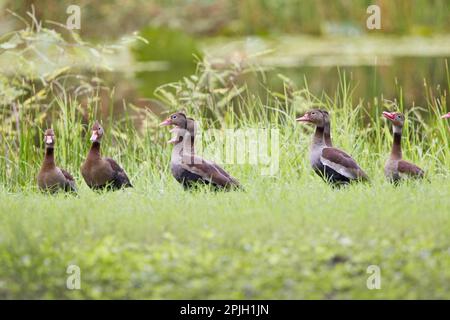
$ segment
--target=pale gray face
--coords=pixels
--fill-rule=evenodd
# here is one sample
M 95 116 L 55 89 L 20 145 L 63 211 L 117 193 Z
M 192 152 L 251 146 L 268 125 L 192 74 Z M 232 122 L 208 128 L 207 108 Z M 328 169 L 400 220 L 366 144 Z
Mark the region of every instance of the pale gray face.
M 53 129 L 47 129 L 44 134 L 44 142 L 46 146 L 54 146 L 55 142 L 55 138 Z
M 178 112 L 171 114 L 168 118 L 159 125 L 163 126 L 170 126 L 168 125 L 176 126 L 182 128 L 186 128 L 187 126 L 187 118 L 185 114 L 181 112 Z
M 312 109 L 314 110 L 309 111 L 303 116 L 299 118 L 296 119 L 297 121 L 311 123 L 317 125 L 315 126 L 323 127 L 324 125 L 325 116 L 324 116 L 323 112 L 317 109 Z
M 93 142 L 100 142 L 103 136 L 104 132 L 103 128 L 102 127 L 99 123 L 97 120 L 92 128 L 92 134 L 90 140 Z

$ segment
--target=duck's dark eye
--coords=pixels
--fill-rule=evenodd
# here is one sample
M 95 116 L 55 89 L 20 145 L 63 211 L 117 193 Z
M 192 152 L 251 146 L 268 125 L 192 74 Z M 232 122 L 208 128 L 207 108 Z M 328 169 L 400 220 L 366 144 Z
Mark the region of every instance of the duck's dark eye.
M 313 112 L 310 114 L 314 115 L 317 113 Z
M 178 116 L 174 115 L 173 114 L 172 119 L 176 119 L 177 117 Z

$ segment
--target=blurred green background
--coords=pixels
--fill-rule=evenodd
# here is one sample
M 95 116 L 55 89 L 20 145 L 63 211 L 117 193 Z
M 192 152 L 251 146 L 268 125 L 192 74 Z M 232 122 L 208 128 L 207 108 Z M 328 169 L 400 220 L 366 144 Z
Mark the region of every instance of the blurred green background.
M 197 59 L 208 59 L 212 65 L 231 64 L 249 64 L 266 71 L 264 77 L 242 76 L 242 80 L 255 92 L 264 94 L 266 87 L 283 90 L 279 73 L 289 77 L 295 84 L 303 84 L 305 77 L 313 94 L 335 90 L 339 71 L 346 71 L 356 83 L 356 95 L 367 100 L 378 98 L 392 99 L 402 87 L 406 105 L 425 105 L 423 94 L 424 78 L 434 87 L 446 83 L 445 61 L 450 55 L 450 13 L 448 0 L 379 0 L 375 1 L 363 0 L 314 1 L 310 0 L 239 0 L 146 1 L 142 0 L 98 2 L 85 0 L 76 2 L 81 8 L 81 30 L 75 32 L 84 40 L 96 44 L 113 46 L 129 35 L 140 35 L 149 41 L 128 43 L 125 49 L 109 56 L 107 73 L 97 68 L 95 74 L 105 81 L 105 86 L 115 88 L 117 106 L 123 105 L 123 99 L 136 105 L 149 106 L 155 110 L 163 110 L 160 104 L 154 102 L 154 91 L 159 85 L 178 80 L 195 72 Z M 0 2 L 0 33 L 5 34 L 12 30 L 23 27 L 23 23 L 7 10 L 12 11 L 28 19 L 27 12 L 34 6 L 34 13 L 38 21 L 66 23 L 66 9 L 73 1 L 4 1 Z M 366 29 L 367 7 L 376 3 L 381 9 L 381 30 Z M 68 38 L 64 28 L 57 28 L 62 36 Z

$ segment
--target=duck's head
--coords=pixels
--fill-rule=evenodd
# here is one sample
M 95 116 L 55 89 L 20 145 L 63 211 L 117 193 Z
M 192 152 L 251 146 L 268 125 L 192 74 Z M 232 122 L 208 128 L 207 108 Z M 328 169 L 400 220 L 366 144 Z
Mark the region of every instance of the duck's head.
M 183 112 L 177 112 L 172 114 L 165 120 L 159 126 L 174 126 L 174 128 L 170 130 L 174 135 L 170 141 L 169 139 L 169 143 L 176 144 L 180 142 L 189 135 L 192 139 L 188 139 L 192 144 L 196 133 L 197 128 L 195 120 L 186 116 Z
M 93 126 L 92 129 L 92 134 L 90 140 L 92 142 L 100 142 L 103 136 L 104 132 L 103 128 L 102 127 L 98 121 L 96 121 Z
M 325 117 L 324 113 L 320 110 L 316 109 L 314 109 L 307 112 L 301 117 L 296 119 L 296 121 L 303 122 L 311 123 L 319 127 L 323 127 L 325 123 Z
M 185 114 L 181 112 L 178 112 L 171 114 L 168 118 L 161 123 L 160 122 L 160 126 L 167 126 L 171 125 L 177 127 L 185 129 L 187 128 L 188 120 Z
M 397 127 L 402 128 L 404 124 L 405 120 L 405 116 L 401 113 L 397 112 L 386 112 L 386 111 L 382 113 L 384 117 L 392 122 L 395 127 Z
M 44 142 L 47 147 L 53 147 L 55 143 L 55 137 L 53 129 L 49 128 L 51 129 L 47 129 L 44 134 Z
M 450 118 L 450 112 L 446 114 L 441 117 L 442 118 L 446 119 L 444 118 Z

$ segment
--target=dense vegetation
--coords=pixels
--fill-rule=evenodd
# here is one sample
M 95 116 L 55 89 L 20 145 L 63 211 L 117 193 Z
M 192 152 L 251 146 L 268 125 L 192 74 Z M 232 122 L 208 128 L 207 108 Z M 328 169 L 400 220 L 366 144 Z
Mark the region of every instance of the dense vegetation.
M 102 58 L 106 51 L 117 49 L 89 44 L 78 38 L 62 37 L 52 29 L 40 28 L 32 22 L 22 30 L 1 37 L 0 60 L 9 54 L 11 69 L 0 72 L 0 290 L 0 298 L 188 298 L 325 298 L 427 298 L 448 299 L 450 290 L 450 124 L 439 117 L 449 111 L 450 76 L 447 62 L 442 58 L 442 68 L 447 74 L 447 83 L 429 84 L 425 81 L 421 94 L 426 106 L 405 105 L 403 90 L 398 86 L 396 96 L 385 99 L 366 100 L 354 95 L 355 83 L 345 69 L 336 69 L 334 90 L 313 96 L 306 81 L 297 83 L 280 74 L 283 90 L 275 91 L 266 86 L 264 72 L 245 60 L 240 64 L 213 63 L 208 57 L 200 58 L 195 74 L 157 88 L 155 95 L 166 109 L 164 114 L 182 109 L 198 120 L 203 129 L 271 128 L 279 130 L 279 169 L 274 176 L 261 176 L 261 166 L 235 164 L 225 166 L 245 187 L 245 191 L 215 193 L 206 188 L 186 193 L 171 176 L 169 166 L 171 147 L 166 142 L 169 138 L 169 130 L 157 127 L 162 116 L 124 101 L 122 109 L 116 112 L 113 102 L 105 104 L 105 85 L 96 72 L 109 66 Z M 312 128 L 294 122 L 296 116 L 314 107 L 330 110 L 334 143 L 354 156 L 371 178 L 371 183 L 339 189 L 330 188 L 312 173 L 307 159 Z M 103 153 L 116 159 L 127 171 L 136 188 L 110 193 L 95 193 L 88 189 L 78 170 L 88 150 L 90 126 L 96 118 L 102 118 L 106 133 L 102 146 Z M 391 127 L 381 117 L 382 110 L 401 110 L 407 117 L 403 140 L 404 156 L 426 170 L 426 180 L 406 182 L 396 187 L 386 182 L 383 176 L 383 167 L 392 143 Z M 44 152 L 42 133 L 50 125 L 56 131 L 56 162 L 74 174 L 79 190 L 78 197 L 62 195 L 50 196 L 37 192 L 36 177 Z M 51 72 L 42 72 L 32 58 L 31 47 L 41 49 L 49 43 L 47 54 L 62 51 L 61 65 L 53 63 Z M 67 267 L 74 264 L 81 268 L 81 290 L 67 290 Z M 369 290 L 366 285 L 370 264 L 381 267 L 381 290 Z M 92 71 L 88 75 L 80 73 L 78 63 L 66 63 L 79 55 Z M 209 151 L 224 148 L 220 140 L 203 140 Z M 265 94 L 256 95 L 248 86 L 249 75 Z M 246 5 L 263 6 L 277 2 L 250 2 Z M 283 18 L 283 31 L 287 30 L 291 19 Z M 107 89 L 107 99 L 113 100 L 115 92 Z
M 56 100 L 47 111 L 57 135 L 57 161 L 75 174 L 80 190 L 79 198 L 60 196 L 50 197 L 36 192 L 35 176 L 42 158 L 41 133 L 50 122 L 44 119 L 25 126 L 15 135 L 1 138 L 7 157 L 1 157 L 2 187 L 0 194 L 0 247 L 1 278 L 0 297 L 5 298 L 336 298 L 448 298 L 450 273 L 449 240 L 450 220 L 450 189 L 448 185 L 450 162 L 448 125 L 437 116 L 445 110 L 445 97 L 431 99 L 426 121 L 422 110 L 408 110 L 408 123 L 404 139 L 405 156 L 426 169 L 428 180 L 395 187 L 384 181 L 381 171 L 391 143 L 390 127 L 378 117 L 384 105 L 369 110 L 360 102 L 355 105 L 349 88 L 342 81 L 333 98 L 323 97 L 317 99 L 309 95 L 307 89 L 296 90 L 286 85 L 286 93 L 272 93 L 268 104 L 243 94 L 234 96 L 219 108 L 220 98 L 212 94 L 204 101 L 203 86 L 187 81 L 176 85 L 174 95 L 166 91 L 160 94 L 174 103 L 173 109 L 183 106 L 207 127 L 269 127 L 280 129 L 280 171 L 275 177 L 262 176 L 258 166 L 226 166 L 247 187 L 245 192 L 211 193 L 207 189 L 191 193 L 184 192 L 171 176 L 168 167 L 170 148 L 164 143 L 169 135 L 156 127 L 157 119 L 149 112 L 138 130 L 131 117 L 108 123 L 103 152 L 115 157 L 127 170 L 135 185 L 135 189 L 106 194 L 95 194 L 85 186 L 78 169 L 89 147 L 86 133 L 95 113 L 95 103 L 85 109 L 86 121 L 76 102 Z M 352 153 L 373 179 L 371 184 L 336 190 L 330 188 L 312 174 L 307 159 L 310 132 L 293 121 L 296 114 L 313 106 L 325 107 L 331 111 L 335 144 Z M 66 267 L 71 264 L 77 264 L 82 270 L 82 290 L 66 290 Z M 366 288 L 368 265 L 379 265 L 382 272 L 382 289 L 373 291 Z M 19 123 L 31 116 L 24 112 L 18 118 Z M 194 99 L 189 86 L 198 92 Z

